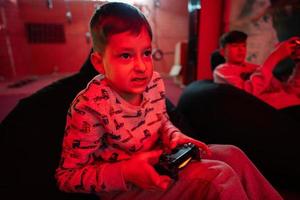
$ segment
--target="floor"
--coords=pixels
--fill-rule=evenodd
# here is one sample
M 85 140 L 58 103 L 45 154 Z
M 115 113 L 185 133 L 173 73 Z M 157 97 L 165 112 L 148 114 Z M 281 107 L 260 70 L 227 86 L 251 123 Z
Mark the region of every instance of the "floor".
M 28 76 L 21 79 L 17 79 L 9 81 L 1 81 L 0 84 L 0 123 L 4 119 L 7 114 L 11 111 L 18 102 L 21 99 L 32 94 L 47 85 L 48 85 L 57 80 L 70 75 L 71 74 L 49 74 L 51 75 L 33 76 Z M 167 97 L 171 100 L 173 104 L 177 104 L 179 97 L 182 91 L 182 87 L 178 84 L 177 85 L 175 80 L 167 76 L 163 76 L 165 82 L 166 92 Z

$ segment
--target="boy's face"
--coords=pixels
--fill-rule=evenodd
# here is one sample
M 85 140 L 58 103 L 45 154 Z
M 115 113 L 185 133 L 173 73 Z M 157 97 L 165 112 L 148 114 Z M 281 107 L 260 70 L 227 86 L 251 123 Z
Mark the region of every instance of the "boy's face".
M 246 46 L 246 42 L 241 42 L 237 43 L 232 43 L 226 44 L 224 48 L 221 49 L 221 53 L 225 58 L 227 63 L 234 64 L 243 64 L 245 60 L 247 51 Z
M 100 73 L 104 74 L 110 85 L 116 92 L 126 100 L 130 100 L 140 96 L 140 94 L 144 91 L 150 80 L 152 76 L 153 72 L 152 54 L 151 39 L 148 33 L 144 27 L 138 35 L 133 34 L 128 31 L 110 36 L 107 44 L 103 53 L 94 53 L 92 56 L 92 61 L 95 67 Z

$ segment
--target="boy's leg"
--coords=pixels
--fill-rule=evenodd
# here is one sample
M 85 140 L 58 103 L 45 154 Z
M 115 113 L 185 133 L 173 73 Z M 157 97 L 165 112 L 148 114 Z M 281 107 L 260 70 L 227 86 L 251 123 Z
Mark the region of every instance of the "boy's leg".
M 233 169 L 238 175 L 246 193 L 249 199 L 263 199 L 265 200 L 270 199 L 270 200 L 283 199 L 280 195 L 265 178 L 246 155 L 244 152 L 237 147 L 232 145 L 209 145 L 212 152 L 210 159 L 223 161 L 233 168 Z
M 226 200 L 235 199 L 243 200 L 244 199 L 248 199 L 243 187 L 240 181 L 238 176 L 230 166 L 223 162 L 215 160 L 202 159 L 200 162 L 193 162 L 188 165 L 180 174 L 180 181 L 176 182 L 173 189 L 174 195 L 166 196 L 172 199 L 176 199 L 176 195 L 181 195 L 182 199 L 222 199 Z M 205 188 L 198 192 L 198 187 L 206 183 L 206 188 Z M 185 188 L 183 190 L 180 188 Z
M 199 162 L 197 161 L 189 163 L 179 174 L 179 178 L 178 181 L 174 181 L 166 191 L 148 191 L 142 190 L 136 187 L 133 188 L 127 192 L 117 193 L 113 195 L 110 194 L 110 199 L 124 200 L 133 199 L 139 200 L 150 199 L 162 199 L 166 200 L 173 199 L 179 199 L 188 200 L 192 199 L 211 200 L 232 200 L 240 199 L 238 200 L 244 200 L 248 199 L 246 194 L 240 181 L 237 175 L 230 166 L 223 162 L 203 159 L 203 160 Z M 101 199 L 108 199 L 103 196 L 101 196 Z

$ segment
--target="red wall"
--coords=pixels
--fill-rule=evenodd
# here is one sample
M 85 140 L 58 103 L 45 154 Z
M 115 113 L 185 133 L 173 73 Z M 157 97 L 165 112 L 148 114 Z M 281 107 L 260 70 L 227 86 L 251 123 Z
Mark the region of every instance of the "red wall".
M 96 6 L 100 2 L 81 0 L 72 0 L 68 1 L 64 0 L 52 0 L 53 4 L 52 10 L 47 7 L 46 0 L 1 0 L 5 3 L 0 4 L 0 8 L 4 11 L 4 15 L 7 21 L 7 25 L 5 29 L 0 29 L 0 77 L 11 78 L 16 78 L 28 75 L 39 75 L 52 73 L 55 71 L 64 73 L 77 71 L 85 60 L 91 47 L 91 43 L 86 43 L 85 33 L 89 31 L 88 26 L 89 20 Z M 153 48 L 160 48 L 164 53 L 164 59 L 154 62 L 156 70 L 163 73 L 168 73 L 174 62 L 174 51 L 176 43 L 180 41 L 187 40 L 188 26 L 188 17 L 187 4 L 188 0 L 182 0 L 174 2 L 174 0 L 167 0 L 161 1 L 160 6 L 154 10 L 154 6 L 153 1 L 147 0 L 146 3 L 150 11 L 149 21 L 156 37 L 153 43 Z M 24 23 L 57 23 L 64 24 L 66 40 L 66 43 L 60 44 L 31 44 L 27 42 L 25 26 Z M 67 19 L 65 15 L 69 9 L 72 14 L 72 23 L 68 23 Z M 12 56 L 8 56 L 9 48 L 11 48 Z M 7 39 L 9 39 L 11 45 L 7 45 Z
M 72 13 L 72 22 L 68 23 L 65 15 L 67 10 L 67 5 L 64 1 L 58 0 L 53 0 L 53 9 L 49 9 L 46 4 L 46 1 L 36 0 L 29 1 L 25 0 L 20 0 L 15 4 L 5 1 L 4 6 L 5 16 L 7 23 L 6 29 L 2 36 L 5 38 L 9 38 L 11 45 L 9 46 L 1 40 L 1 52 L 8 52 L 10 47 L 12 51 L 12 57 L 13 63 L 8 55 L 2 57 L 0 65 L 1 66 L 0 75 L 6 77 L 10 78 L 14 76 L 19 77 L 30 74 L 48 74 L 55 71 L 60 72 L 73 72 L 78 70 L 88 54 L 91 44 L 86 42 L 85 34 L 88 30 L 88 21 L 94 7 L 94 3 L 81 2 L 77 1 L 70 3 L 69 8 Z M 64 24 L 65 29 L 66 43 L 58 44 L 49 44 L 45 43 L 41 44 L 31 44 L 27 42 L 25 23 L 57 23 Z
M 163 74 L 169 73 L 170 69 L 174 64 L 174 59 L 175 47 L 178 42 L 187 41 L 188 37 L 188 26 L 189 22 L 188 11 L 188 0 L 160 0 L 160 7 L 155 10 L 152 6 L 151 16 L 148 18 L 152 26 L 155 37 L 153 43 L 153 48 L 159 48 L 164 52 L 164 56 L 162 60 L 158 61 L 154 61 L 155 69 L 156 70 Z

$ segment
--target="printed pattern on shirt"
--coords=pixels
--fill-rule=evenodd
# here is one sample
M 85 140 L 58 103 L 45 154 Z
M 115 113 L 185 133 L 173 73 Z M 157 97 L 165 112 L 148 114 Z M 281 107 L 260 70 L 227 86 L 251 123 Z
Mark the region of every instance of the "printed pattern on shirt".
M 131 105 L 109 88 L 104 77 L 101 75 L 95 77 L 88 85 L 86 89 L 79 93 L 73 102 L 68 113 L 63 146 L 63 150 L 61 162 L 56 174 L 59 183 L 64 185 L 60 187 L 67 191 L 75 191 L 79 192 L 88 191 L 109 191 L 116 188 L 110 184 L 110 180 L 100 171 L 106 168 L 108 163 L 116 163 L 119 161 L 129 159 L 132 154 L 138 152 L 152 150 L 160 137 L 163 143 L 168 143 L 172 138 L 174 134 L 180 132 L 168 120 L 165 104 L 165 92 L 162 78 L 160 77 L 158 73 L 154 73 L 152 79 L 143 94 L 143 100 L 140 106 L 135 106 Z

